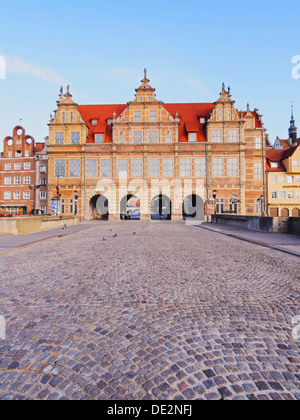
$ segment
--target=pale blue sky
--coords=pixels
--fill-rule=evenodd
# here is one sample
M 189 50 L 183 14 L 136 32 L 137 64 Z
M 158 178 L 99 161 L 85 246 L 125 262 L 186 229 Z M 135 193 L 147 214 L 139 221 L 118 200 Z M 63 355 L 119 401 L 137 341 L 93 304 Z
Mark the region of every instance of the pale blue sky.
M 132 99 L 143 75 L 143 68 L 147 67 L 152 86 L 156 88 L 157 98 L 166 102 L 214 102 L 218 98 L 223 80 L 232 90 L 232 95 L 238 109 L 246 109 L 247 102 L 260 110 L 272 141 L 278 136 L 286 138 L 289 124 L 291 102 L 295 102 L 295 116 L 300 135 L 300 80 L 292 79 L 292 58 L 300 53 L 299 1 L 292 0 L 287 3 L 274 0 L 244 2 L 233 0 L 208 2 L 190 0 L 114 1 L 88 1 L 68 0 L 51 2 L 11 0 L 1 5 L 0 30 L 0 54 L 6 57 L 6 80 L 0 80 L 0 142 L 12 132 L 13 127 L 21 122 L 27 132 L 40 142 L 48 133 L 49 115 L 56 107 L 60 86 L 70 84 L 74 100 L 79 104 L 102 103 L 125 103 Z

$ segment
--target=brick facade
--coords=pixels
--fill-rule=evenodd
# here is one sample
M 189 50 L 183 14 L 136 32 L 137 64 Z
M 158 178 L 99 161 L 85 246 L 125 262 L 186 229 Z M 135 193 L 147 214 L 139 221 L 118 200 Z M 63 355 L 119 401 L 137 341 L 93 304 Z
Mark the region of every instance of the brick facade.
M 146 71 L 142 83 L 136 91 L 134 100 L 122 105 L 77 105 L 73 100 L 68 88 L 64 95 L 61 89 L 56 111 L 49 124 L 49 177 L 48 206 L 52 205 L 51 198 L 57 196 L 57 186 L 61 195 L 61 209 L 64 214 L 77 213 L 84 219 L 101 218 L 107 211 L 110 219 L 118 219 L 130 210 L 128 203 L 133 196 L 140 205 L 139 213 L 142 219 L 149 219 L 155 216 L 178 220 L 186 216 L 195 216 L 201 220 L 208 217 L 213 211 L 252 215 L 259 214 L 260 210 L 256 204 L 258 196 L 266 195 L 265 163 L 266 139 L 265 130 L 258 110 L 237 111 L 229 89 L 223 85 L 219 99 L 213 103 L 179 104 L 166 104 L 156 99 L 155 90 L 150 86 Z

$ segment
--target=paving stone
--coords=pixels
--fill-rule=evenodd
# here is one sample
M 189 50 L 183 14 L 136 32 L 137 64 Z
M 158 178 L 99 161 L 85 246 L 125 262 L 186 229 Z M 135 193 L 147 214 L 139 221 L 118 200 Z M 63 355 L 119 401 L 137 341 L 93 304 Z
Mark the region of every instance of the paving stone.
M 142 399 L 174 399 L 178 400 L 201 399 L 300 400 L 299 352 L 300 342 L 292 339 L 292 315 L 300 313 L 298 258 L 275 251 L 270 253 L 268 249 L 181 223 L 155 223 L 141 222 L 135 225 L 136 235 L 132 235 L 132 223 L 98 223 L 94 222 L 90 229 L 0 257 L 2 269 L 0 281 L 1 302 L 7 322 L 7 341 L 0 341 L 0 399 Z M 117 241 L 108 235 L 107 228 L 118 234 Z M 107 241 L 98 241 L 105 236 Z

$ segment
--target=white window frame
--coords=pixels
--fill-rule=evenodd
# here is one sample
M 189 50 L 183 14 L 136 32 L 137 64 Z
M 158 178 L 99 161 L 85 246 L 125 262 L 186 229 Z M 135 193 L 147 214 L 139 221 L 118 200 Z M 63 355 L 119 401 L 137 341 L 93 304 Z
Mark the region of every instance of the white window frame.
M 55 135 L 55 144 L 58 145 L 63 145 L 64 143 L 64 132 L 56 132 Z
M 222 143 L 222 130 L 220 129 L 213 129 L 212 132 L 212 142 L 215 143 Z
M 4 191 L 4 200 L 11 200 L 11 191 Z
M 80 132 L 76 131 L 72 132 L 71 133 L 71 144 L 75 145 L 79 145 L 80 143 Z
M 141 122 L 141 111 L 139 110 L 135 110 L 134 113 L 134 122 Z
M 40 191 L 40 200 L 46 200 L 47 198 L 47 192 L 45 191 Z
M 30 176 L 27 176 L 23 177 L 23 184 L 26 185 L 30 185 L 31 183 L 31 178 Z
M 23 200 L 30 200 L 30 191 L 23 191 Z
M 197 133 L 189 133 L 188 136 L 188 141 L 192 143 L 196 143 L 197 141 Z
M 195 158 L 195 177 L 200 178 L 206 178 L 206 159 L 204 158 Z
M 21 177 L 19 176 L 15 177 L 14 178 L 14 185 L 21 185 Z
M 12 169 L 12 164 L 10 163 L 5 163 L 5 171 L 11 171 Z
M 23 168 L 24 166 L 24 170 L 31 170 L 31 163 L 29 162 L 25 162 Z
M 101 159 L 101 168 L 100 173 L 102 178 L 109 178 L 111 177 L 112 169 L 112 163 L 111 159 Z
M 20 171 L 21 169 L 21 163 L 15 163 L 14 166 L 14 170 L 16 171 Z
M 142 178 L 143 174 L 143 162 L 141 158 L 133 158 L 131 161 L 131 172 L 132 178 Z
M 238 158 L 227 158 L 227 176 L 232 177 L 238 177 L 239 173 L 239 163 Z
M 159 178 L 160 176 L 160 172 L 159 163 L 160 163 L 158 158 L 149 158 L 148 164 L 149 166 L 149 177 L 152 178 Z
M 97 144 L 101 144 L 103 143 L 104 135 L 102 134 L 95 134 L 95 143 Z
M 97 176 L 97 159 L 87 159 L 87 167 L 86 174 L 87 178 L 96 178 Z
M 143 131 L 141 130 L 134 130 L 133 133 L 133 144 L 142 144 L 143 142 Z
M 157 144 L 158 142 L 158 130 L 149 130 L 148 133 L 149 144 Z
M 4 185 L 7 186 L 12 185 L 12 178 L 10 177 L 4 177 Z
M 180 161 L 180 176 L 183 177 L 191 177 L 191 173 L 192 167 L 191 162 L 191 158 L 181 158 Z
M 255 162 L 254 165 L 254 179 L 257 180 L 262 180 L 263 178 L 263 166 L 262 162 Z
M 228 132 L 228 142 L 231 143 L 238 143 L 239 140 L 238 129 L 229 129 Z
M 213 177 L 224 177 L 224 159 L 222 158 L 213 158 Z
M 163 159 L 163 177 L 167 178 L 171 178 L 174 177 L 174 162 L 173 158 L 167 158 Z
M 150 110 L 150 113 L 149 118 L 150 122 L 156 122 L 157 120 L 157 111 L 155 110 Z
M 129 163 L 128 159 L 123 158 L 125 159 L 118 159 L 118 175 L 119 179 L 121 177 L 123 178 L 128 176 L 128 167 Z
M 256 137 L 255 140 L 255 149 L 260 150 L 262 149 L 262 138 L 260 137 Z
M 70 159 L 69 162 L 69 178 L 80 178 L 80 174 L 81 164 L 80 159 Z
M 13 194 L 13 199 L 16 200 L 20 200 L 21 198 L 21 192 L 19 191 L 14 191 Z

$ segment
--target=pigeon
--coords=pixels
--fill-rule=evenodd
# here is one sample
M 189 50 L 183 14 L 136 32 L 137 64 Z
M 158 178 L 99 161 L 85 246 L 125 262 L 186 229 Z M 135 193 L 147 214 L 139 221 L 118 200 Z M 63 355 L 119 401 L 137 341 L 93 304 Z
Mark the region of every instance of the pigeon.
M 117 234 L 116 234 L 114 235 L 113 236 L 113 237 L 117 237 Z
M 106 241 L 105 237 L 104 239 L 103 237 L 103 241 Z
M 136 235 L 136 232 L 134 232 L 133 235 Z

